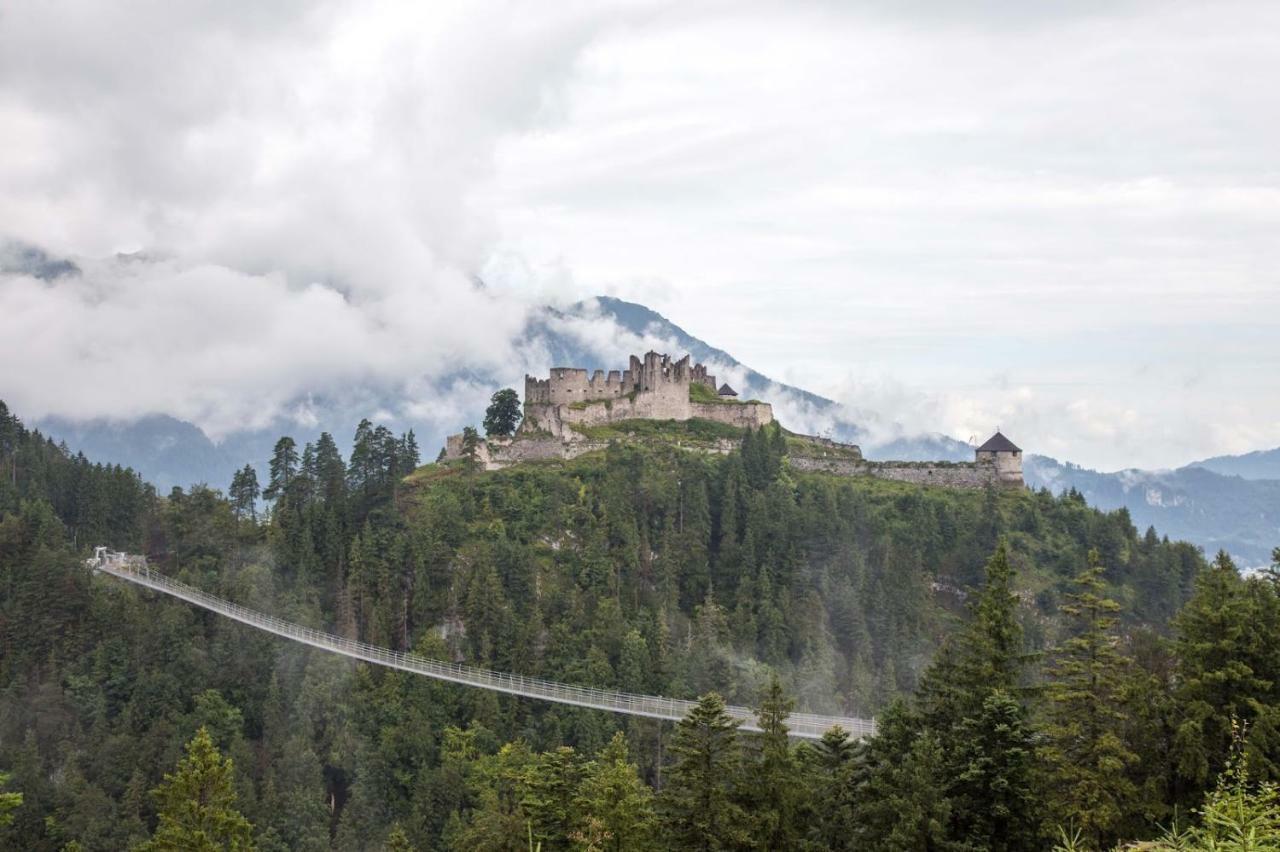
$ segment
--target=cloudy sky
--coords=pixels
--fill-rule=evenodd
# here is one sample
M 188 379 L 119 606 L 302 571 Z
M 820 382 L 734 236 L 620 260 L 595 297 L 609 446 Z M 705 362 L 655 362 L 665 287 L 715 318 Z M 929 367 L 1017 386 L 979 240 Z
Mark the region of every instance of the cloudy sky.
M 83 275 L 46 282 L 13 271 L 0 276 L 0 396 L 23 414 L 128 417 L 160 411 L 193 420 L 214 434 L 273 417 L 301 393 L 370 382 L 411 387 L 463 365 L 488 370 L 505 361 L 529 306 L 606 292 L 645 303 L 763 372 L 919 429 L 965 438 L 1001 426 L 1026 448 L 1098 467 L 1171 466 L 1204 456 L 1280 445 L 1280 25 L 1277 3 L 1080 2 L 1071 4 L 890 2 L 604 3 L 90 2 L 17 0 L 0 7 L 0 235 L 76 258 Z

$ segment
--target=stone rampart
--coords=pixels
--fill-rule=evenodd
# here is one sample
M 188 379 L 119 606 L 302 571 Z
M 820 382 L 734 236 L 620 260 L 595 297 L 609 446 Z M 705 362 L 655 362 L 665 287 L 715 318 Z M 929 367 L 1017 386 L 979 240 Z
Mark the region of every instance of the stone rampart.
M 690 403 L 690 417 L 709 420 L 740 428 L 758 428 L 773 422 L 772 408 L 769 404 L 760 402 L 744 402 L 731 404 L 709 403 Z
M 921 485 L 930 485 L 952 488 L 980 489 L 990 485 L 1020 487 L 1024 484 L 1020 477 L 1014 482 L 992 462 L 980 461 L 968 463 L 872 462 L 851 459 L 806 457 L 793 455 L 788 457 L 788 463 L 792 469 L 810 472 L 821 472 L 844 476 L 867 476 Z

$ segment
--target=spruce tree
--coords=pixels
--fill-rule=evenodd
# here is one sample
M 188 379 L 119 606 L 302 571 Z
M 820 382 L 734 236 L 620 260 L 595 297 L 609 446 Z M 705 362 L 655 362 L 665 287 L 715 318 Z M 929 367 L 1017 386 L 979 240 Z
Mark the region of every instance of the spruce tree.
M 641 852 L 655 848 L 654 831 L 656 826 L 652 791 L 640 778 L 635 764 L 629 762 L 627 740 L 619 731 L 586 768 L 577 796 L 577 808 L 581 816 L 581 827 L 573 837 L 579 846 L 585 846 L 588 839 L 594 839 L 597 848 L 611 852 Z
M 669 848 L 694 852 L 714 852 L 746 844 L 749 832 L 747 816 L 734 798 L 741 769 L 737 743 L 737 723 L 727 713 L 723 699 L 713 692 L 705 695 L 677 725 L 671 751 L 675 759 L 666 776 L 666 785 L 659 800 L 660 812 L 664 818 Z
M 1035 768 L 1031 744 L 1034 736 L 1022 698 L 1029 693 L 1023 682 L 1029 655 L 1024 651 L 1022 630 L 1017 617 L 1018 598 L 1013 589 L 1014 573 L 1005 543 L 1001 540 L 986 567 L 986 581 L 961 632 L 942 647 L 922 679 L 918 700 L 919 724 L 933 733 L 943 753 L 941 794 L 949 814 L 947 840 L 981 848 L 1015 850 L 1035 848 L 1039 814 L 1034 808 L 1021 806 L 1030 800 Z M 910 744 L 896 752 L 904 761 Z M 923 760 L 930 755 L 920 752 L 915 758 Z
M 1273 684 L 1251 665 L 1267 646 L 1274 647 L 1273 637 L 1262 636 L 1253 599 L 1228 554 L 1220 551 L 1209 570 L 1197 577 L 1195 593 L 1174 620 L 1179 633 L 1177 641 L 1179 689 L 1176 696 L 1183 713 L 1174 742 L 1174 755 L 1180 779 L 1186 784 L 1187 803 L 1192 805 L 1209 780 L 1224 770 L 1231 745 L 1233 720 L 1251 721 L 1263 699 L 1268 699 Z
M 270 473 L 269 484 L 261 495 L 268 500 L 279 500 L 287 496 L 288 489 L 298 471 L 299 459 L 294 438 L 284 435 L 276 442 L 270 464 Z
M 256 500 L 262 494 L 255 469 L 247 463 L 245 467 L 235 473 L 229 490 L 229 495 L 234 513 L 238 519 L 248 518 L 256 520 Z
M 771 679 L 757 715 L 761 733 L 754 739 L 751 757 L 744 777 L 748 807 L 753 819 L 753 838 L 766 848 L 780 852 L 800 848 L 801 838 L 798 816 L 801 804 L 802 786 L 798 764 L 789 740 L 786 720 L 795 704 L 783 691 L 775 674 Z
M 1127 770 L 1138 758 L 1123 740 L 1123 671 L 1132 663 L 1120 653 L 1114 630 L 1120 605 L 1104 596 L 1103 569 L 1097 550 L 1090 551 L 1088 567 L 1075 578 L 1075 591 L 1069 594 L 1062 611 L 1070 620 L 1070 635 L 1057 651 L 1048 676 L 1044 756 L 1049 774 L 1048 803 L 1060 825 L 1079 832 L 1082 839 L 1095 848 L 1107 848 L 1118 839 L 1118 831 L 1136 792 Z
M 225 850 L 248 852 L 253 849 L 251 824 L 236 808 L 232 761 L 219 753 L 207 730 L 202 726 L 186 747 L 186 754 L 173 774 L 166 774 L 163 782 L 153 793 L 158 805 L 159 824 L 152 838 L 138 848 L 143 852 L 211 852 Z
M 528 769 L 523 784 L 523 793 L 520 803 L 531 824 L 533 838 L 541 843 L 544 850 L 560 850 L 568 848 L 570 835 L 580 823 L 575 796 L 582 774 L 581 761 L 572 747 L 563 746 L 540 755 Z
M 817 743 L 802 747 L 802 765 L 808 780 L 806 792 L 809 800 L 809 811 L 812 817 L 807 835 L 819 848 L 842 852 L 855 849 L 857 829 L 856 798 L 860 781 L 858 772 L 863 746 L 854 742 L 843 728 L 836 726 L 825 733 Z

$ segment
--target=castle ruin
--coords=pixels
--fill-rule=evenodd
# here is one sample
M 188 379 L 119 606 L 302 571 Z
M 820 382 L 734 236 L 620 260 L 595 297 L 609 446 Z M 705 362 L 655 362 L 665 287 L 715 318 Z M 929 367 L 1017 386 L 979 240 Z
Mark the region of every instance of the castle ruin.
M 692 363 L 689 354 L 677 361 L 664 354 L 649 351 L 642 358 L 632 355 L 628 369 L 608 371 L 555 366 L 546 379 L 525 376 L 524 418 L 513 437 L 479 440 L 474 459 L 485 469 L 493 470 L 536 459 L 570 459 L 608 446 L 605 439 L 590 435 L 593 427 L 638 420 L 707 420 L 742 429 L 755 429 L 774 422 L 771 404 L 756 400 L 738 401 L 736 392 L 725 383 L 719 387 L 704 365 Z M 811 436 L 795 435 L 799 444 L 789 452 L 787 464 L 793 469 L 847 476 L 867 476 L 917 484 L 952 488 L 1023 487 L 1022 451 L 999 431 L 976 450 L 973 462 L 931 462 L 867 461 L 857 446 Z M 688 447 L 708 452 L 727 453 L 737 448 L 738 440 L 722 438 Z M 462 435 L 448 436 L 443 458 L 448 460 L 464 458 Z
M 767 403 L 756 401 L 739 402 L 733 390 L 725 385 L 722 393 L 704 365 L 692 363 L 689 354 L 679 360 L 651 351 L 641 358 L 633 355 L 627 370 L 595 371 L 589 378 L 587 369 L 555 367 L 546 379 L 525 376 L 524 419 L 520 428 L 520 435 L 545 435 L 571 442 L 584 438 L 579 428 L 639 419 L 684 421 L 696 418 L 718 422 L 740 428 L 756 428 L 773 422 L 772 407 Z

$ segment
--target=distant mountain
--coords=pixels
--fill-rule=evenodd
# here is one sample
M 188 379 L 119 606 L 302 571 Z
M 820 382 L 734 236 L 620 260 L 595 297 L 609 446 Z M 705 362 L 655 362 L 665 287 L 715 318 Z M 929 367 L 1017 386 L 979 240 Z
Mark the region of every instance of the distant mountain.
M 1252 480 L 1280 480 L 1280 448 L 1256 451 L 1240 455 L 1215 457 L 1192 463 L 1191 467 L 1203 468 L 1220 474 Z
M 620 327 L 640 336 L 656 337 L 673 342 L 673 353 L 690 354 L 695 362 L 731 366 L 744 374 L 743 387 L 737 390 L 751 394 L 757 392 L 780 391 L 794 396 L 803 403 L 825 409 L 839 407 L 835 401 L 796 387 L 778 382 L 743 364 L 726 352 L 695 337 L 662 315 L 645 306 L 615 298 L 601 296 L 594 300 L 601 315 L 613 319 Z M 590 311 L 591 303 L 583 302 L 572 307 L 569 312 L 581 316 Z M 593 353 L 566 353 L 579 354 L 590 359 Z M 572 364 L 583 364 L 583 361 L 565 361 Z M 853 424 L 844 424 L 853 430 Z
M 141 472 L 146 479 L 167 491 L 172 485 L 205 482 L 222 488 L 225 473 L 236 468 L 227 456 L 227 448 L 216 445 L 196 425 L 165 415 L 152 415 L 128 422 L 102 420 L 76 421 L 55 417 L 47 418 L 36 424 L 40 430 L 93 460 L 123 465 Z
M 1041 456 L 1029 455 L 1024 461 L 1024 478 L 1030 487 L 1045 487 L 1056 493 L 1073 488 L 1083 494 L 1089 504 L 1102 509 L 1126 508 L 1140 531 L 1153 525 L 1160 534 L 1193 542 L 1211 556 L 1219 549 L 1226 549 L 1242 567 L 1251 568 L 1269 564 L 1272 548 L 1280 545 L 1280 480 L 1248 480 L 1235 476 L 1226 476 L 1196 465 L 1170 471 L 1126 470 L 1107 474 Z
M 80 274 L 81 270 L 73 261 L 49 255 L 46 251 L 36 246 L 12 240 L 0 239 L 0 273 L 27 275 L 46 281 L 50 281 L 60 277 Z
M 329 430 L 345 448 L 359 419 L 379 411 L 391 414 L 379 421 L 399 431 L 414 427 L 425 456 L 431 456 L 447 434 L 481 420 L 487 389 L 519 381 L 516 375 L 491 375 L 462 370 L 435 383 L 441 398 L 455 401 L 439 421 L 410 420 L 399 414 L 404 408 L 391 392 L 364 390 L 339 401 L 310 395 L 305 401 L 311 414 L 306 427 L 285 419 L 266 428 L 235 433 L 216 443 L 191 423 L 158 414 L 132 422 L 44 420 L 34 425 L 94 459 L 130 465 L 165 493 L 171 486 L 203 482 L 225 488 L 235 470 L 250 462 L 264 475 L 271 448 L 280 434 L 290 434 L 302 444 Z M 1240 456 L 1209 459 L 1173 472 L 1127 471 L 1104 473 L 1029 454 L 1025 463 L 1027 485 L 1059 492 L 1075 487 L 1094 506 L 1106 509 L 1127 508 L 1139 529 L 1153 524 L 1161 534 L 1192 541 L 1211 553 L 1223 547 L 1247 567 L 1265 564 L 1280 539 L 1280 455 L 1280 449 Z M 617 352 L 601 350 L 574 322 L 608 319 L 624 331 L 675 354 L 687 352 L 736 384 L 741 394 L 771 401 L 785 425 L 861 444 L 868 459 L 970 460 L 972 447 L 941 434 L 904 436 L 874 446 L 861 424 L 852 421 L 841 404 L 800 388 L 780 383 L 744 364 L 643 305 L 604 296 L 563 309 L 546 308 L 531 319 L 517 344 L 537 354 L 530 358 L 546 367 L 564 365 L 608 368 L 616 366 Z M 75 268 L 46 255 L 24 251 L 6 258 L 45 275 L 75 274 Z M 468 402 L 458 407 L 459 388 L 469 389 Z

